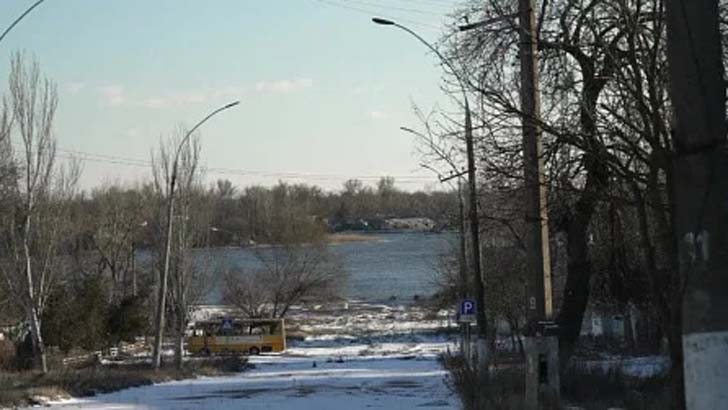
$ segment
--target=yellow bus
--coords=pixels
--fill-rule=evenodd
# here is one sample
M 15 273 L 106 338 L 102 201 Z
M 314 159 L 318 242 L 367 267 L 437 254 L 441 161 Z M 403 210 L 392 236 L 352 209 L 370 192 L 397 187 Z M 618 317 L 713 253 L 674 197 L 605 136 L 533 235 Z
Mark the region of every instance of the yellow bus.
M 199 321 L 191 324 L 186 340 L 186 350 L 192 354 L 205 355 L 245 354 L 256 355 L 268 352 L 283 352 L 286 348 L 285 328 L 283 319 L 252 319 L 230 318 L 220 318 L 211 320 Z

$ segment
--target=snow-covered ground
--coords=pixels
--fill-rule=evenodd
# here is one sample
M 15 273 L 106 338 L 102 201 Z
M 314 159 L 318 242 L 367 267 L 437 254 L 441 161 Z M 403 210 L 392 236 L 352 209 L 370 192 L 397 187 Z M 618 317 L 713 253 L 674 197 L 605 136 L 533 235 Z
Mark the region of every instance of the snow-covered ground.
M 291 345 L 284 354 L 253 357 L 250 362 L 256 367 L 246 372 L 225 377 L 201 378 L 130 389 L 114 393 L 53 403 L 51 409 L 117 410 L 220 409 L 286 409 L 307 410 L 344 409 L 348 410 L 374 408 L 393 409 L 459 409 L 458 399 L 447 386 L 446 374 L 437 360 L 439 354 L 454 347 L 453 340 L 437 331 L 447 324 L 447 311 L 433 317 L 422 310 L 413 307 L 357 304 L 348 306 L 320 307 L 309 311 L 293 310 L 290 323 L 304 339 Z
M 627 358 L 615 357 L 606 357 L 600 360 L 581 360 L 577 361 L 577 366 L 583 369 L 593 371 L 597 370 L 605 373 L 610 372 L 619 372 L 625 376 L 637 378 L 648 378 L 666 374 L 669 370 L 671 362 L 669 358 L 664 356 L 644 356 L 642 357 L 631 357 Z

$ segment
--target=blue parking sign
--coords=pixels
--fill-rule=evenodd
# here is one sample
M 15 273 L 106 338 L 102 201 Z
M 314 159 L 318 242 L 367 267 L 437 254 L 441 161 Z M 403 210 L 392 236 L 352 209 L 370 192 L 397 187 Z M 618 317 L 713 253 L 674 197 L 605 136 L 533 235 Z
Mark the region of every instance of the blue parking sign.
M 477 310 L 476 304 L 474 300 L 469 299 L 465 299 L 461 301 L 459 310 L 459 314 L 462 316 L 466 316 L 475 315 Z

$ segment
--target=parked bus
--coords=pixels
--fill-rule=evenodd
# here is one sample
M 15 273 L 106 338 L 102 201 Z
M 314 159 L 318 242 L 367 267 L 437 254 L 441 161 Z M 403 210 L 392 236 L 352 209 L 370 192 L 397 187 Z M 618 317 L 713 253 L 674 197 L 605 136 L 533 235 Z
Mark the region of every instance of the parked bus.
M 253 319 L 231 318 L 220 318 L 196 322 L 191 325 L 186 338 L 186 348 L 191 354 L 208 355 L 241 354 L 257 355 L 263 352 L 280 352 L 286 349 L 284 319 Z

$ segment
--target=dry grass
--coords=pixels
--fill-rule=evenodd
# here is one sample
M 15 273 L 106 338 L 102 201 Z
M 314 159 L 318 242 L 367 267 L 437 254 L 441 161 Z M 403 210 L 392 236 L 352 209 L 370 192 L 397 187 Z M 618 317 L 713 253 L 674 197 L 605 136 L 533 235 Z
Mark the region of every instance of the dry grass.
M 670 409 L 670 401 L 668 376 L 661 375 L 648 378 L 641 378 L 629 377 L 618 371 L 587 370 L 575 368 L 571 368 L 561 374 L 562 397 L 570 403 L 574 403 L 587 410 L 599 410 L 611 408 L 623 408 L 629 410 L 647 410 Z
M 70 369 L 54 370 L 45 375 L 34 372 L 22 372 L 0 373 L 0 407 L 36 404 L 44 399 L 55 399 L 88 396 L 173 380 L 179 380 L 204 375 L 208 376 L 228 374 L 244 371 L 248 367 L 246 358 L 234 356 L 228 357 L 212 358 L 187 362 L 182 370 L 166 367 L 156 371 L 146 363 L 128 364 L 98 365 L 82 369 Z
M 571 368 L 561 374 L 561 407 L 554 404 L 543 405 L 543 409 L 569 408 L 571 406 L 588 410 L 605 410 L 611 408 L 621 408 L 629 410 L 654 410 L 671 408 L 667 376 L 658 376 L 651 378 L 639 378 L 628 377 L 619 372 L 605 372 Z M 513 367 L 485 374 L 459 356 L 445 355 L 442 359 L 443 365 L 449 372 L 449 381 L 451 388 L 459 395 L 464 410 L 514 410 L 523 408 L 525 374 L 522 367 Z
M 488 374 L 462 358 L 462 356 L 446 355 L 442 357 L 443 366 L 450 372 L 449 384 L 451 388 L 459 395 L 464 410 L 515 410 L 523 408 L 524 377 L 521 370 L 502 370 Z

